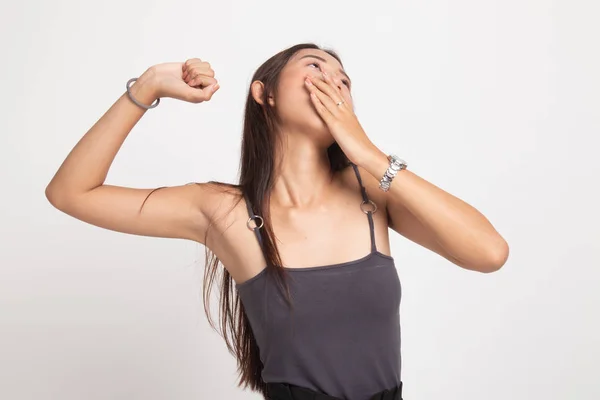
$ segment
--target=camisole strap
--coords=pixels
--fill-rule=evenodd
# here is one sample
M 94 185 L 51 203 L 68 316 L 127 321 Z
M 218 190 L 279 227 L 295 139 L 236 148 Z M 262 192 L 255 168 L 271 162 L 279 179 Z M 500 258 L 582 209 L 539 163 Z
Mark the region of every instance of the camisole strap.
M 374 228 L 374 223 L 372 215 L 373 211 L 370 210 L 366 212 L 368 219 L 370 231 L 371 248 L 371 252 L 376 252 L 377 250 L 375 239 Z M 361 176 L 357 166 L 353 163 L 351 163 L 352 167 L 353 167 L 359 183 L 364 203 L 369 203 L 369 199 L 365 188 L 362 182 Z M 249 219 L 247 222 L 247 226 L 250 227 L 249 222 L 250 224 L 250 219 L 262 218 L 253 212 L 252 207 L 248 198 L 246 194 L 244 194 L 245 199 L 249 217 Z M 250 229 L 254 230 L 256 236 L 264 253 L 263 245 L 262 234 L 261 236 L 259 225 L 257 220 L 255 220 L 255 227 Z M 260 223 L 262 224 L 262 219 L 260 219 Z M 361 206 L 361 211 L 363 211 Z
M 377 250 L 376 246 L 374 230 L 373 211 L 369 210 L 366 212 L 368 219 L 370 229 L 371 247 L 371 252 L 376 252 Z M 370 201 L 367 195 L 366 189 L 362 183 L 362 180 L 357 165 L 351 162 L 352 167 L 353 167 L 359 183 L 361 190 L 364 203 L 369 203 Z M 362 203 L 361 206 L 361 211 L 365 212 L 362 208 Z
M 247 221 L 247 227 L 250 228 L 250 219 L 254 219 L 255 227 L 251 228 L 255 233 L 262 250 L 264 253 L 263 244 L 262 235 L 261 235 L 259 226 L 263 223 L 262 219 L 263 218 L 253 213 L 252 207 L 248 198 L 244 192 L 244 196 L 249 216 L 249 218 Z

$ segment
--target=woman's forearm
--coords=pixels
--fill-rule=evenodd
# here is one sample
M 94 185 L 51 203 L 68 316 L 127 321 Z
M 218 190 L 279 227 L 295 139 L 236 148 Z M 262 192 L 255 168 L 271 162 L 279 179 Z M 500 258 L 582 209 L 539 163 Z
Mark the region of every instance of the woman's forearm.
M 77 196 L 93 189 L 103 184 L 113 161 L 126 138 L 132 129 L 145 113 L 146 110 L 133 103 L 125 91 L 121 96 L 89 130 L 79 141 L 65 159 L 46 189 L 46 195 L 51 202 L 61 201 L 72 196 Z M 149 105 L 156 100 L 154 72 L 149 68 L 130 88 L 132 95 L 143 104 Z
M 411 171 L 405 170 L 397 174 L 387 194 L 387 209 L 392 221 L 400 231 L 407 233 L 409 237 L 418 237 L 425 243 L 436 243 L 440 245 L 446 258 L 453 260 L 456 264 L 465 268 L 482 272 L 490 272 L 501 268 L 507 260 L 509 252 L 508 244 L 485 216 L 471 205 L 422 178 Z M 388 167 L 389 163 L 386 154 L 379 149 L 368 152 L 362 165 L 368 172 L 379 180 Z M 406 224 L 402 217 L 404 209 L 408 210 L 419 224 Z

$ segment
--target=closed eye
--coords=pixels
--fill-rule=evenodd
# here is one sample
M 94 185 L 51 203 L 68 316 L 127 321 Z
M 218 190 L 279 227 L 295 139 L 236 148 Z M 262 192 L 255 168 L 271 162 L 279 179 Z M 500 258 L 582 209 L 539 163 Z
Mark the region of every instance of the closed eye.
M 345 79 L 343 79 L 341 80 L 343 84 L 344 84 L 349 88 L 350 88 L 349 81 Z M 321 70 L 321 68 L 320 64 L 316 62 L 313 62 L 307 65 L 316 65 L 320 68 L 318 69 Z

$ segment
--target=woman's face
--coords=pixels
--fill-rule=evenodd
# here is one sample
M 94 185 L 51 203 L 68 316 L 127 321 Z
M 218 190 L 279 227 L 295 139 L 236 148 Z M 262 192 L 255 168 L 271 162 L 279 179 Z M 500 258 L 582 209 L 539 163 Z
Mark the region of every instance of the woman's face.
M 310 93 L 305 83 L 306 76 L 310 76 L 316 79 L 323 79 L 321 73 L 325 70 L 332 78 L 337 79 L 337 85 L 341 93 L 340 100 L 345 100 L 348 105 L 353 108 L 351 93 L 351 81 L 344 73 L 341 65 L 335 58 L 324 51 L 315 49 L 302 49 L 291 58 L 281 72 L 277 99 L 269 98 L 269 102 L 275 109 L 281 119 L 283 131 L 304 133 L 313 136 L 316 140 L 323 141 L 324 145 L 332 144 L 333 139 L 325 123 L 320 116 L 310 98 Z

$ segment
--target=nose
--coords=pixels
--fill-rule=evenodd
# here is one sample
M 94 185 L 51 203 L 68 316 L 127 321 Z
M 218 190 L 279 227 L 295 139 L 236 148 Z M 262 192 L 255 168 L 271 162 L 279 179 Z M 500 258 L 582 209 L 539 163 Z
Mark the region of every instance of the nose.
M 335 75 L 335 81 L 339 89 L 341 90 L 347 86 L 341 81 L 344 79 L 344 76 L 341 74 L 336 72 Z
M 341 91 L 345 86 L 342 82 L 343 76 L 343 75 L 336 71 L 324 68 L 321 70 L 328 73 L 327 74 L 332 78 L 332 80 Z M 317 72 L 318 78 L 323 79 L 325 79 L 324 78 L 321 73 Z
M 332 70 L 328 70 L 324 69 L 323 71 L 327 72 L 330 78 L 331 76 L 331 81 L 341 90 L 343 89 L 344 85 L 341 80 L 342 80 L 342 76 L 339 72 Z

